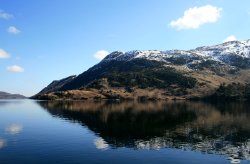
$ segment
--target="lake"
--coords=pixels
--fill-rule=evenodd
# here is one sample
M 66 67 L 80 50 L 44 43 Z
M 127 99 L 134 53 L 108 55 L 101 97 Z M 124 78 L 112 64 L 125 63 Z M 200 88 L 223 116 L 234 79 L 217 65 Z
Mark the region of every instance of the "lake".
M 109 102 L 105 101 L 97 102 L 65 101 L 67 102 L 53 101 L 13 100 L 0 100 L 0 164 L 11 163 L 58 163 L 62 164 L 67 163 L 156 163 L 237 163 L 250 163 L 250 104 L 244 103 L 207 103 L 180 101 L 158 102 Z

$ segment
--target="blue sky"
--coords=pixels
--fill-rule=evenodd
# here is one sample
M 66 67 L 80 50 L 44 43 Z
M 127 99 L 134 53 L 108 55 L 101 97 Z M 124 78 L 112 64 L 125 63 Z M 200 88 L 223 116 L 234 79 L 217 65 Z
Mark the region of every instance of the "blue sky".
M 241 40 L 250 39 L 250 0 L 188 0 L 190 1 L 178 0 L 173 1 L 167 0 L 93 0 L 89 1 L 77 0 L 72 1 L 66 0 L 44 0 L 40 1 L 22 0 L 0 0 L 0 91 L 5 91 L 13 93 L 19 93 L 30 96 L 36 93 L 46 86 L 53 80 L 60 79 L 75 74 L 79 74 L 100 61 L 103 56 L 112 51 L 149 50 L 190 49 L 205 45 L 211 45 L 221 43 L 227 38 L 230 40 L 236 39 Z

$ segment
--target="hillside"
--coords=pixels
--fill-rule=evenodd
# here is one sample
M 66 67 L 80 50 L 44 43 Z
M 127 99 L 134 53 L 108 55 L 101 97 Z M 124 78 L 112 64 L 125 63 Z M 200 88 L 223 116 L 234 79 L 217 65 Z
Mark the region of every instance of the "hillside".
M 5 92 L 0 91 L 0 99 L 25 99 L 26 97 L 22 95 L 18 94 L 12 94 Z
M 111 53 L 99 63 L 81 74 L 77 76 L 73 76 L 57 81 L 53 82 L 39 93 L 32 97 L 38 99 L 185 99 L 209 97 L 216 94 L 221 85 L 226 86 L 235 84 L 244 85 L 250 83 L 250 40 L 244 41 L 233 41 L 213 46 L 206 46 L 187 51 L 181 50 L 157 51 L 155 50 L 122 52 L 116 51 Z

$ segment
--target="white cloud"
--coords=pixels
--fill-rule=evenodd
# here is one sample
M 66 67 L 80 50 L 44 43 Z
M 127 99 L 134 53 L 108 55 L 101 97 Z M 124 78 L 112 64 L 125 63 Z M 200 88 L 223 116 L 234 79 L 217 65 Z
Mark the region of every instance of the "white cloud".
M 226 42 L 232 41 L 236 41 L 238 39 L 233 35 L 228 36 L 223 42 L 225 43 Z
M 20 33 L 20 30 L 18 29 L 14 26 L 10 26 L 7 30 L 8 32 L 12 34 L 16 34 Z
M 101 51 L 97 51 L 94 55 L 95 58 L 99 60 L 101 60 L 105 58 L 105 57 L 110 53 L 104 50 L 99 50 Z
M 205 6 L 189 8 L 188 10 L 184 11 L 184 15 L 176 20 L 170 22 L 170 26 L 179 30 L 184 29 L 196 29 L 200 27 L 202 25 L 208 23 L 215 23 L 219 18 L 221 14 L 222 9 L 211 5 L 205 5 Z
M 19 133 L 23 130 L 23 126 L 19 124 L 12 124 L 8 126 L 7 126 L 5 130 L 7 133 L 14 135 Z
M 95 145 L 97 149 L 104 150 L 108 149 L 108 145 L 109 146 L 102 138 L 97 138 L 94 142 Z
M 24 72 L 24 68 L 21 67 L 17 65 L 11 65 L 13 66 L 9 66 L 6 68 L 8 72 L 10 72 L 19 73 Z
M 10 56 L 10 54 L 5 51 L 6 50 L 0 49 L 0 59 L 9 58 Z
M 7 13 L 2 10 L 0 10 L 0 19 L 6 19 L 7 20 L 13 17 L 11 14 Z

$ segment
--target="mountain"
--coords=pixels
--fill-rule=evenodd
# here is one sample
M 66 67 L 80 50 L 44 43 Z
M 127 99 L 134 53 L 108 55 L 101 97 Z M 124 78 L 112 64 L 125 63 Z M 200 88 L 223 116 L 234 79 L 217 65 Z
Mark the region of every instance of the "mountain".
M 174 99 L 184 99 L 208 97 L 215 94 L 222 85 L 226 87 L 233 83 L 243 85 L 250 83 L 250 39 L 243 41 L 232 41 L 217 45 L 200 47 L 190 50 L 179 50 L 157 51 L 157 50 L 121 52 L 117 51 L 111 53 L 107 56 L 99 63 L 81 74 L 77 76 L 73 76 L 57 81 L 53 82 L 39 93 L 32 98 L 41 99 L 114 99 Z
M 18 94 L 12 94 L 5 92 L 0 91 L 0 99 L 25 99 L 26 97 L 22 95 Z
M 67 83 L 68 83 L 73 80 L 73 79 L 77 76 L 73 75 L 71 76 L 70 76 L 60 80 L 55 80 L 49 85 L 39 92 L 38 94 L 43 94 L 59 90 L 59 89 Z

